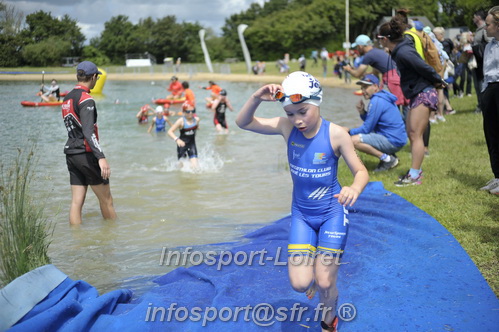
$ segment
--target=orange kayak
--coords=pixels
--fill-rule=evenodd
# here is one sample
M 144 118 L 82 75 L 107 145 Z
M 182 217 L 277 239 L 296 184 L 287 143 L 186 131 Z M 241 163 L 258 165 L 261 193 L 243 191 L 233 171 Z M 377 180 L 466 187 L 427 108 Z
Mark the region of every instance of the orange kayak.
M 154 102 L 155 104 L 162 105 L 169 104 L 167 105 L 176 104 L 181 104 L 185 102 L 185 98 L 181 98 L 179 99 L 155 99 Z
M 25 101 L 21 101 L 21 105 L 25 107 L 31 107 L 50 106 L 58 106 L 62 105 L 63 101 L 47 102 L 41 102 Z

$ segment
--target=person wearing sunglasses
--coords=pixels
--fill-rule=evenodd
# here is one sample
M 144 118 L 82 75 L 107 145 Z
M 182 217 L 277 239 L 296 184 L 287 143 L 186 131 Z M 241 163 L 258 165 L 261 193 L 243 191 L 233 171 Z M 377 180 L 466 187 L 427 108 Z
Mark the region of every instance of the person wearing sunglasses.
M 186 101 L 182 106 L 183 110 L 183 116 L 176 121 L 170 128 L 168 131 L 168 135 L 177 143 L 177 156 L 179 160 L 182 158 L 189 157 L 191 168 L 196 169 L 199 167 L 197 149 L 195 139 L 196 132 L 199 127 L 200 119 L 195 114 L 195 107 Z M 179 130 L 181 136 L 176 136 L 175 131 Z M 180 161 L 180 167 L 182 167 L 182 163 Z
M 77 64 L 77 85 L 65 96 L 62 106 L 62 115 L 67 131 L 68 139 L 64 147 L 70 179 L 72 198 L 69 216 L 70 224 L 82 224 L 82 210 L 89 184 L 98 199 L 103 219 L 113 220 L 117 218 L 110 189 L 109 179 L 111 175 L 111 170 L 99 141 L 99 136 L 97 122 L 97 109 L 95 101 L 90 94 L 90 90 L 94 88 L 101 73 L 93 62 L 84 61 Z
M 317 291 L 325 309 L 321 318 L 321 327 L 325 330 L 335 331 L 339 319 L 335 315 L 338 296 L 336 284 L 340 260 L 345 247 L 348 230 L 347 208 L 354 204 L 369 180 L 368 172 L 356 154 L 352 140 L 343 128 L 324 119 L 320 114 L 320 107 L 323 96 L 323 90 L 318 80 L 306 72 L 296 71 L 287 76 L 282 83 L 265 85 L 252 94 L 237 116 L 236 123 L 240 128 L 257 133 L 268 135 L 281 135 L 287 144 L 289 166 L 293 184 L 291 223 L 288 246 L 288 271 L 291 284 L 294 290 L 305 293 L 311 299 Z M 280 102 L 286 115 L 269 118 L 258 117 L 254 114 L 262 102 Z M 349 186 L 340 186 L 337 177 L 338 161 L 342 156 L 354 177 L 353 183 Z
M 404 37 L 404 32 L 407 26 L 400 18 L 393 18 L 388 22 L 382 24 L 379 29 L 378 39 L 383 47 L 387 47 L 390 51 L 392 57 L 396 63 L 401 75 L 401 85 L 404 96 L 410 101 L 409 108 L 406 117 L 406 129 L 409 137 L 411 148 L 411 167 L 407 173 L 394 183 L 398 186 L 420 185 L 422 183 L 423 173 L 422 168 L 425 152 L 425 147 L 423 135 L 428 125 L 431 110 L 436 112 L 438 103 L 438 94 L 435 88 L 445 86 L 446 84 L 438 73 L 419 56 L 411 41 Z

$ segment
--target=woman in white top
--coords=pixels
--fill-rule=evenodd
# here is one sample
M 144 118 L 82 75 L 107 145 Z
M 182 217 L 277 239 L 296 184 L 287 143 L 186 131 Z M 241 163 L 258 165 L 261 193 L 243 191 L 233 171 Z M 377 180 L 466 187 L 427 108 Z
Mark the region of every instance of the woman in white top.
M 490 9 L 486 18 L 486 34 L 493 39 L 485 46 L 483 69 L 484 79 L 482 87 L 482 98 L 483 126 L 492 169 L 494 176 L 481 190 L 486 190 L 493 194 L 499 195 L 499 6 L 495 6 Z

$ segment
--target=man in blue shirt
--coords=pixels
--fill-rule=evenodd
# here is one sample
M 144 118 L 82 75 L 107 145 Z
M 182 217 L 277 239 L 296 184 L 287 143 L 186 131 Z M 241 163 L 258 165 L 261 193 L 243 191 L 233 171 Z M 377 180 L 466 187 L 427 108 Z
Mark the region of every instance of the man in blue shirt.
M 395 154 L 398 151 L 406 144 L 407 140 L 405 125 L 398 108 L 395 103 L 398 98 L 391 93 L 384 90 L 380 90 L 378 78 L 372 74 L 368 74 L 356 83 L 361 86 L 364 99 L 371 100 L 366 110 L 363 100 L 359 101 L 356 106 L 361 118 L 364 122 L 362 126 L 353 129 L 345 128 L 349 133 L 356 149 L 365 153 L 378 157 L 380 162 L 374 171 L 377 172 L 387 170 L 397 166 L 399 161 Z

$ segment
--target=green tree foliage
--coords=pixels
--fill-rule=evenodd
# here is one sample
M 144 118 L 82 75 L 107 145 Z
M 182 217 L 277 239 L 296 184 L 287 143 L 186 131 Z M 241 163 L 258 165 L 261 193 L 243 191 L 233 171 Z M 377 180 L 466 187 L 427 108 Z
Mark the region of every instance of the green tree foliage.
M 65 40 L 70 42 L 71 48 L 69 56 L 79 56 L 83 48 L 84 43 L 86 39 L 77 24 L 77 20 L 72 20 L 66 13 L 60 21 L 59 25 L 61 26 L 62 30 L 58 36 Z
M 263 9 L 257 2 L 251 4 L 249 9 L 238 14 L 231 15 L 228 19 L 225 20 L 225 24 L 222 28 L 222 33 L 224 40 L 225 45 L 232 51 L 232 57 L 243 58 L 242 50 L 240 46 L 240 43 L 237 31 L 237 27 L 241 24 L 251 25 L 258 17 L 262 17 Z M 269 1 L 266 5 L 270 3 Z
M 205 38 L 207 47 L 209 51 L 211 59 L 217 61 L 222 61 L 226 59 L 235 57 L 235 53 L 233 48 L 226 43 L 226 39 L 222 37 L 218 37 L 212 34 L 212 33 L 208 28 L 207 32 L 207 36 Z M 201 59 L 203 59 L 202 49 L 199 46 L 200 53 L 198 57 Z M 238 44 L 238 48 L 241 49 L 241 48 Z
M 39 11 L 26 16 L 26 20 L 27 28 L 21 32 L 23 36 L 32 42 L 35 43 L 43 41 L 51 37 L 57 37 L 70 42 L 71 46 L 70 52 L 67 56 L 74 55 L 78 55 L 81 51 L 85 40 L 85 36 L 81 32 L 76 20 L 71 19 L 67 14 L 61 19 L 55 18 L 49 13 L 43 11 Z
M 0 66 L 5 67 L 10 67 L 19 66 L 21 63 L 20 51 L 25 43 L 19 34 L 21 30 L 22 23 L 24 19 L 24 15 L 16 10 L 14 6 L 7 5 L 2 1 L 0 5 Z
M 392 8 L 398 8 L 397 1 L 395 0 L 381 0 L 369 2 L 358 0 L 350 0 L 350 42 L 353 42 L 358 35 L 365 34 L 373 38 L 377 27 L 383 17 L 392 15 Z M 345 11 L 344 6 L 343 8 L 343 14 Z
M 91 45 L 90 45 L 83 47 L 82 59 L 84 60 L 91 61 L 100 66 L 111 64 L 110 60 L 103 52 Z
M 61 59 L 70 52 L 71 47 L 71 43 L 58 37 L 54 37 L 52 36 L 42 41 L 27 45 L 23 48 L 22 55 L 25 62 L 33 66 L 56 66 L 61 64 Z
M 20 12 L 13 6 L 8 5 L 1 1 L 0 4 L 0 31 L 2 35 L 13 36 L 17 35 L 21 30 L 22 23 L 24 19 L 24 15 Z
M 332 40 L 344 30 L 344 15 L 336 15 L 332 13 L 344 12 L 344 4 L 342 3 L 325 0 L 316 0 L 307 5 L 304 5 L 298 1 L 289 2 L 287 6 L 273 6 L 279 10 L 278 14 L 270 9 L 267 16 L 258 17 L 245 32 L 246 37 L 246 41 L 255 58 L 266 59 L 273 59 L 282 58 L 285 53 L 290 53 L 292 57 L 312 50 L 325 45 Z M 265 12 L 266 2 L 263 12 Z M 272 1 L 267 4 L 271 5 Z
M 24 29 L 20 29 L 20 25 L 19 21 L 20 15 L 14 15 L 12 9 L 0 3 L 0 11 L 2 14 L 2 24 L 3 28 L 0 35 L 0 39 L 2 42 L 2 49 L 0 52 L 0 64 L 6 66 L 31 65 L 35 66 L 44 65 L 60 65 L 62 56 L 76 56 L 80 54 L 82 49 L 85 38 L 77 24 L 77 22 L 66 15 L 61 19 L 53 18 L 50 13 L 40 11 L 26 16 L 26 23 Z
M 100 50 L 116 64 L 124 64 L 126 54 L 145 53 L 151 54 L 157 59 L 158 63 L 162 63 L 165 57 L 171 57 L 175 58 L 180 57 L 185 61 L 190 62 L 197 62 L 202 60 L 202 53 L 199 41 L 198 32 L 203 27 L 196 23 L 177 23 L 175 16 L 166 16 L 155 21 L 150 17 L 140 20 L 137 25 L 133 25 L 126 16 L 118 16 L 105 23 L 105 28 L 100 37 L 92 40 L 91 45 Z
M 110 58 L 112 63 L 119 64 L 125 64 L 125 55 L 128 53 L 136 53 L 139 51 L 136 46 L 135 39 L 133 38 L 136 28 L 129 20 L 127 16 L 120 15 L 112 18 L 104 24 L 105 28 L 101 35 L 97 48 L 103 52 L 106 56 Z
M 61 56 L 58 51 L 65 50 L 64 56 L 79 56 L 100 60 L 99 63 L 124 64 L 126 54 L 150 52 L 160 64 L 165 57 L 180 58 L 185 62 L 202 62 L 203 58 L 198 31 L 204 27 L 197 23 L 178 22 L 175 16 L 171 15 L 156 19 L 149 17 L 140 20 L 138 24 L 134 24 L 124 15 L 113 17 L 105 23 L 105 28 L 100 36 L 91 40 L 89 49 L 82 47 L 85 39 L 76 22 L 66 15 L 61 19 L 53 18 L 50 13 L 39 11 L 26 16 L 26 26 L 22 28 L 22 14 L 16 12 L 15 7 L 6 5 L 0 0 L 0 66 L 32 65 L 39 63 L 56 63 L 61 60 L 35 54 L 36 50 L 46 50 L 48 38 L 54 43 L 56 37 L 69 43 L 48 52 L 52 56 Z M 209 27 L 205 38 L 213 61 L 222 61 L 227 58 L 243 58 L 237 28 L 241 24 L 247 24 L 248 28 L 245 32 L 245 37 L 253 59 L 268 60 L 282 58 L 285 52 L 296 58 L 301 54 L 307 54 L 324 46 L 330 51 L 340 50 L 345 39 L 345 0 L 268 0 L 262 5 L 254 2 L 247 9 L 226 19 L 222 36 L 218 38 Z M 445 27 L 467 27 L 472 31 L 476 30 L 472 20 L 475 10 L 491 8 L 494 0 L 421 0 L 417 2 L 410 0 L 379 0 L 375 1 L 349 0 L 349 41 L 353 42 L 358 34 L 374 35 L 377 26 L 383 17 L 392 15 L 393 9 L 408 8 L 411 16 L 426 16 L 433 24 Z M 38 48 L 31 45 L 44 42 Z
M 497 0 L 456 0 L 457 8 L 462 9 L 458 11 L 464 22 L 463 22 L 471 31 L 475 31 L 476 27 L 473 21 L 473 16 L 476 11 L 481 10 L 485 11 L 485 14 L 491 8 L 497 4 Z M 448 12 L 449 17 L 452 19 L 454 18 L 456 13 Z M 448 0 L 449 3 L 452 0 Z
M 17 36 L 12 36 L 5 34 L 0 34 L 0 67 L 16 67 L 22 65 L 22 59 L 21 55 L 20 50 L 23 44 L 23 42 L 21 38 Z
M 188 62 L 199 62 L 203 61 L 203 54 L 200 43 L 199 32 L 203 27 L 195 22 L 195 24 L 183 22 L 179 26 L 179 32 L 177 36 L 176 45 L 177 56 L 179 56 L 183 59 Z M 210 56 L 213 56 L 213 59 L 219 61 L 224 59 L 213 55 L 217 54 L 217 51 L 213 49 L 210 49 Z M 206 38 L 208 43 L 211 38 L 216 38 L 211 33 L 211 29 L 207 29 L 207 33 L 208 37 L 204 37 Z
M 176 34 L 180 30 L 177 26 L 176 20 L 175 16 L 167 16 L 157 20 L 152 26 L 151 35 L 152 33 L 152 43 L 150 44 L 151 48 L 149 52 L 154 55 L 160 64 L 165 57 L 174 57 L 178 56 L 175 50 L 176 40 Z

